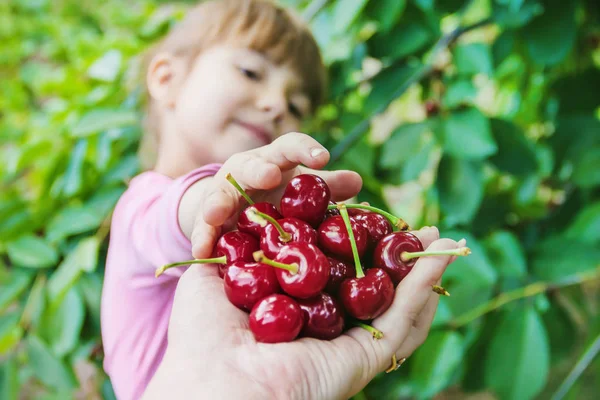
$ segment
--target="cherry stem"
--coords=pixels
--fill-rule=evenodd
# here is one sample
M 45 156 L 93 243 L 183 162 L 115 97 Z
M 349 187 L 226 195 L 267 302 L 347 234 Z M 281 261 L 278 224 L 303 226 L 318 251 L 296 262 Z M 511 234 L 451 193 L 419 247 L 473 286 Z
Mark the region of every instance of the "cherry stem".
M 299 268 L 297 264 L 287 264 L 278 262 L 270 259 L 265 256 L 263 251 L 259 250 L 253 253 L 253 257 L 255 261 L 261 263 L 289 271 L 293 274 L 297 274 Z
M 405 252 L 407 251 L 401 253 L 401 260 L 405 262 L 411 259 L 424 256 L 446 255 L 459 256 L 466 256 L 472 253 L 469 247 L 462 247 L 454 249 L 446 250 L 432 251 L 412 252 Z
M 155 273 L 155 277 L 158 277 L 168 269 L 174 267 L 185 265 L 194 264 L 208 264 L 212 263 L 223 264 L 227 264 L 227 259 L 225 255 L 220 257 L 203 259 L 196 259 L 179 262 L 172 263 L 164 265 L 156 269 Z
M 400 230 L 404 231 L 410 229 L 409 225 L 402 219 L 395 216 L 383 210 L 369 205 L 363 204 L 346 204 L 347 209 L 348 208 L 363 209 L 377 213 L 382 215 L 387 218 L 394 227 Z M 335 209 L 338 205 L 334 204 L 328 206 L 328 209 Z
M 346 227 L 348 233 L 355 265 L 356 273 L 356 278 L 361 278 L 365 276 L 361 264 L 360 259 L 357 248 L 356 243 L 348 213 L 345 204 L 341 203 L 336 206 L 339 210 Z
M 392 357 L 391 366 L 387 369 L 385 371 L 386 373 L 390 373 L 396 370 L 398 363 L 397 364 L 397 359 L 395 354 L 393 354 Z
M 432 291 L 440 295 L 446 296 L 450 296 L 450 294 L 446 289 L 441 286 L 436 285 L 432 285 Z
M 382 339 L 384 336 L 383 332 L 367 324 L 357 321 L 352 321 L 352 323 L 356 326 L 364 329 L 371 333 L 374 339 Z
M 285 243 L 289 242 L 292 239 L 292 235 L 284 230 L 280 224 L 272 217 L 267 214 L 261 212 L 257 210 L 253 207 L 248 209 L 248 218 L 253 222 L 258 223 L 262 227 L 266 226 L 268 221 L 276 228 L 279 233 L 281 241 Z
M 231 173 L 227 173 L 226 178 L 238 191 L 242 196 L 250 205 L 254 205 L 255 203 L 254 202 L 248 195 L 244 190 L 233 177 Z

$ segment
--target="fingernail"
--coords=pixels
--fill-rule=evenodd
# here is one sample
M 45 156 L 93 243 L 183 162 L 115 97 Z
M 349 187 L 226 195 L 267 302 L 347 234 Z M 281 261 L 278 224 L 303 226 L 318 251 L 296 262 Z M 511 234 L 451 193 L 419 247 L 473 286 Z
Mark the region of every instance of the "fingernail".
M 326 151 L 325 149 L 321 148 L 315 148 L 310 152 L 311 157 L 316 158 L 320 156 L 320 155 L 325 153 Z

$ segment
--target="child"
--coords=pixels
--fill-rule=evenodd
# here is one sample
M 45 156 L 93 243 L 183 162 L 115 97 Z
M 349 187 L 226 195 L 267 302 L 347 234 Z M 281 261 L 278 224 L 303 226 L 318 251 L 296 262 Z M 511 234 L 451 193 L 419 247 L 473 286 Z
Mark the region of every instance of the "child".
M 205 2 L 191 10 L 185 19 L 150 52 L 147 65 L 148 126 L 142 143 L 140 157 L 148 170 L 133 179 L 114 210 L 102 298 L 101 326 L 105 356 L 104 367 L 112 382 L 117 399 L 139 399 L 161 361 L 167 345 L 167 332 L 174 292 L 183 269 L 171 269 L 157 279 L 154 275 L 156 268 L 167 263 L 189 259 L 209 257 L 220 231 L 231 226 L 241 205 L 239 194 L 224 178 L 229 171 L 251 195 L 258 199 L 268 189 L 273 202 L 278 198 L 277 190 L 302 170 L 299 164 L 316 169 L 324 167 L 328 161 L 328 153 L 319 143 L 305 135 L 291 132 L 298 130 L 302 120 L 313 112 L 324 98 L 325 72 L 317 45 L 306 27 L 286 11 L 270 2 L 262 0 L 219 0 Z M 361 177 L 350 171 L 313 171 L 326 179 L 336 200 L 345 200 L 357 194 L 361 186 Z

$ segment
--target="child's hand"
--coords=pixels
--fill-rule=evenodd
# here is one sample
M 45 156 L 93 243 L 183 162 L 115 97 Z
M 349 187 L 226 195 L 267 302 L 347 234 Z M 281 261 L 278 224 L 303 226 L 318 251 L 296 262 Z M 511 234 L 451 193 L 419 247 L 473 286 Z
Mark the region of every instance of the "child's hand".
M 203 198 L 202 211 L 197 215 L 191 238 L 192 246 L 192 253 L 195 258 L 209 258 L 224 225 L 233 223 L 243 204 L 241 195 L 225 177 L 229 172 L 248 194 L 258 201 L 270 201 L 277 205 L 283 188 L 296 175 L 309 172 L 321 176 L 330 188 L 333 200 L 345 200 L 356 195 L 361 190 L 362 180 L 357 173 L 350 171 L 316 171 L 298 166 L 302 164 L 313 169 L 319 169 L 325 166 L 329 160 L 329 154 L 326 149 L 311 137 L 300 133 L 290 133 L 282 136 L 269 145 L 234 155 L 225 162 L 208 187 Z M 267 190 L 271 192 L 257 195 L 257 190 Z

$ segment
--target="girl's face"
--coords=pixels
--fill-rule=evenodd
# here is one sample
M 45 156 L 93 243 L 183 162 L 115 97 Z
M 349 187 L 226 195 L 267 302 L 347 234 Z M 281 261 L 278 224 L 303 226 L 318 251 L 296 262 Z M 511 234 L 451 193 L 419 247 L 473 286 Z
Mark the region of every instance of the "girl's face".
M 300 77 L 288 65 L 276 65 L 260 53 L 244 48 L 225 44 L 212 47 L 201 54 L 190 67 L 185 78 L 178 87 L 173 99 L 167 120 L 172 125 L 165 128 L 169 133 L 161 141 L 178 140 L 196 166 L 211 162 L 223 162 L 236 153 L 245 151 L 268 144 L 282 134 L 299 130 L 302 119 L 310 112 L 311 105 L 308 97 L 300 89 Z

